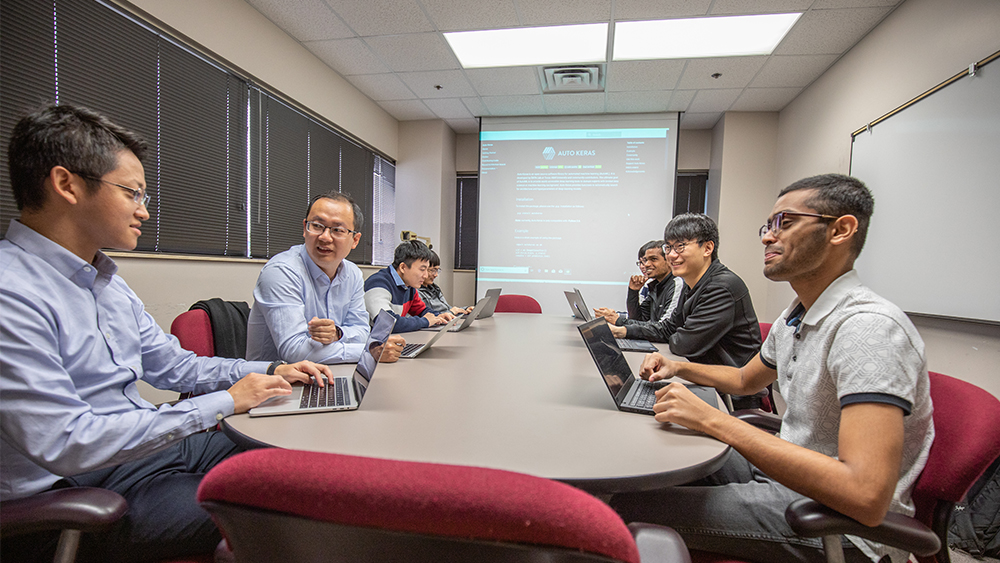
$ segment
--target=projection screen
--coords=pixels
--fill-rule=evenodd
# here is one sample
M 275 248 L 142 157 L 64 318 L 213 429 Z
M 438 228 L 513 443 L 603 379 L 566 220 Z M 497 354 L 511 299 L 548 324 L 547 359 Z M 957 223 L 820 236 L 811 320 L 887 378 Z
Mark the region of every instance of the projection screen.
M 501 287 L 504 293 L 532 295 L 542 306 L 543 313 L 571 314 L 563 292 L 579 287 L 589 307 L 608 307 L 624 311 L 629 276 L 639 273 L 636 263 L 638 247 L 660 237 L 671 215 L 675 178 L 678 113 L 483 118 L 480 142 L 479 246 L 476 295 L 482 297 L 488 288 Z

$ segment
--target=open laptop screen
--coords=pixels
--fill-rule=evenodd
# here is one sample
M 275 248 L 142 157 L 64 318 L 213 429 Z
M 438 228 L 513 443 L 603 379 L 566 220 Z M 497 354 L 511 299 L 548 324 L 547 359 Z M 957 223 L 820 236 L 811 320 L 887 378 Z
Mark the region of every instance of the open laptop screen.
M 629 380 L 635 378 L 624 356 L 618 348 L 615 340 L 604 318 L 591 321 L 578 327 L 581 334 L 611 393 L 618 401 L 619 393 Z
M 377 315 L 368 340 L 366 347 L 363 351 L 355 370 L 353 379 L 356 401 L 360 404 L 371 380 L 373 374 L 395 323 L 395 319 L 388 311 L 384 310 Z

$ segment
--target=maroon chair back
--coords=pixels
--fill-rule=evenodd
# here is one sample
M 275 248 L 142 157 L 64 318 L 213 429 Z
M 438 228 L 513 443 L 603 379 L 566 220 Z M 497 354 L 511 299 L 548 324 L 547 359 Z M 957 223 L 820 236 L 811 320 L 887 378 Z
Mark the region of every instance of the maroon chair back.
M 211 323 L 207 312 L 202 309 L 193 309 L 180 314 L 172 321 L 170 333 L 178 338 L 181 347 L 187 350 L 195 352 L 197 356 L 215 356 L 214 340 Z
M 495 312 L 502 313 L 506 312 L 521 313 L 535 313 L 540 314 L 542 311 L 540 304 L 530 296 L 514 294 L 502 294 L 499 297 Z
M 389 460 L 279 449 L 260 449 L 232 456 L 209 472 L 199 486 L 198 501 L 213 515 L 238 561 L 313 560 L 320 555 L 328 560 L 407 561 L 461 560 L 476 552 L 478 560 L 531 561 L 614 561 L 639 563 L 639 552 L 629 530 L 615 512 L 603 502 L 575 488 L 554 481 L 511 472 L 480 468 Z
M 771 328 L 772 323 L 759 323 L 759 327 L 761 335 L 761 341 L 766 340 Z
M 1000 401 L 985 390 L 963 381 L 930 371 L 930 392 L 934 408 L 933 415 L 935 436 L 926 465 L 916 484 L 912 495 L 916 508 L 915 518 L 934 530 L 942 540 L 942 545 L 947 545 L 947 530 L 954 504 L 960 502 L 974 483 L 1000 455 Z M 931 557 L 917 557 L 923 563 L 948 559 Z

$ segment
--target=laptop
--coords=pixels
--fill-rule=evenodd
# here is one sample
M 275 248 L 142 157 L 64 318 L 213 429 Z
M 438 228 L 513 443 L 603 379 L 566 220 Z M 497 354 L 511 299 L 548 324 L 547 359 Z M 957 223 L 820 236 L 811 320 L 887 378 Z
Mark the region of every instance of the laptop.
M 320 387 L 314 383 L 303 385 L 294 385 L 292 394 L 272 398 L 249 410 L 249 416 L 255 417 L 318 412 L 355 410 L 359 408 L 381 356 L 383 346 L 388 339 L 397 319 L 387 311 L 381 311 L 376 319 L 352 377 L 344 376 L 335 376 L 328 379 L 324 386 Z
M 634 376 L 622 352 L 618 347 L 607 323 L 602 319 L 596 319 L 580 325 L 578 329 L 612 396 L 618 409 L 622 411 L 651 415 L 655 414 L 652 407 L 655 402 L 655 390 L 667 384 L 638 379 Z M 714 388 L 684 383 L 692 392 L 707 403 L 717 407 L 716 392 Z
M 575 318 L 585 321 L 591 321 L 593 318 L 583 299 L 582 295 L 579 289 L 574 288 L 574 292 L 563 291 L 572 309 Z M 619 348 L 625 351 L 650 353 L 659 351 L 657 347 L 647 340 L 637 339 L 617 338 L 616 342 Z
M 486 291 L 485 298 L 489 298 L 490 300 L 486 307 L 480 312 L 477 318 L 485 318 L 493 316 L 502 290 L 501 288 L 493 288 Z
M 412 343 L 406 344 L 399 358 L 415 358 L 428 349 L 446 333 L 450 331 L 457 324 L 461 317 L 455 317 L 441 328 L 428 342 L 420 344 L 416 343 Z
M 480 312 L 490 303 L 490 297 L 485 297 L 479 300 L 472 311 L 466 314 L 458 315 L 457 317 L 464 319 L 462 323 L 450 329 L 451 332 L 458 332 L 464 330 L 473 324 L 473 322 L 477 319 Z M 426 327 L 420 330 L 431 331 L 441 331 L 444 325 L 438 325 L 431 327 Z

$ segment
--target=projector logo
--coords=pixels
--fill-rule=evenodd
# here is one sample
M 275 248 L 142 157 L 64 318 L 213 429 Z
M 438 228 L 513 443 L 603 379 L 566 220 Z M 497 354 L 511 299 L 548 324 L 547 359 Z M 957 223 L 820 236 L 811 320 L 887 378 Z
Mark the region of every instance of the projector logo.
M 555 157 L 556 153 L 553 147 L 546 147 L 542 154 L 545 160 L 551 160 Z

